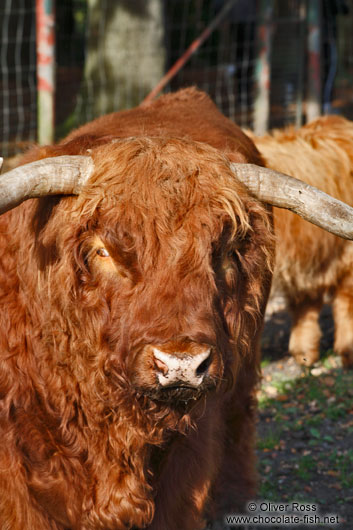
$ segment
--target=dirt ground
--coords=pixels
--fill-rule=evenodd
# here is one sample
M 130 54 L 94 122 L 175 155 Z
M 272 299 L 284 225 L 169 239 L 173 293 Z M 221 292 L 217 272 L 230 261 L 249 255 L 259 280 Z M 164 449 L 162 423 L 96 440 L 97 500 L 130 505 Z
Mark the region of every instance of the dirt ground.
M 294 528 L 299 529 L 318 528 L 346 530 L 353 530 L 353 370 L 342 370 L 340 359 L 332 351 L 334 328 L 330 308 L 324 307 L 320 320 L 323 335 L 321 343 L 321 359 L 311 369 L 299 367 L 287 353 L 290 324 L 290 319 L 281 301 L 275 300 L 270 306 L 267 316 L 262 340 L 263 376 L 262 386 L 259 392 L 258 451 L 260 486 L 257 505 L 262 507 L 259 513 L 268 508 L 268 503 L 287 505 L 287 509 L 270 505 L 271 515 L 279 515 L 283 509 L 288 513 L 293 507 L 293 502 L 306 506 L 305 511 L 298 514 L 317 515 L 325 524 L 319 524 L 317 517 L 311 525 L 306 524 L 311 519 L 305 518 L 305 524 L 287 525 L 270 525 L 265 528 Z

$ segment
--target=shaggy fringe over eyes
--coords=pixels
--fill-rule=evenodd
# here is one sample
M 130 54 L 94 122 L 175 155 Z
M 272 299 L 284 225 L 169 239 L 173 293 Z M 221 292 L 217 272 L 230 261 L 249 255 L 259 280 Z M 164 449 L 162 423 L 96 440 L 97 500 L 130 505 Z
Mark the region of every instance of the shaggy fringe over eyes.
M 260 302 L 267 285 L 261 285 L 262 280 L 261 269 L 272 271 L 273 266 L 274 244 L 272 233 L 272 221 L 265 207 L 250 199 L 244 189 L 229 169 L 229 162 L 219 151 L 200 143 L 195 142 L 190 147 L 190 142 L 177 139 L 138 138 L 126 140 L 117 140 L 115 144 L 106 147 L 106 153 L 99 151 L 100 158 L 96 162 L 97 170 L 89 189 L 84 196 L 87 207 L 93 209 L 97 207 L 96 199 L 101 201 L 101 188 L 107 186 L 114 180 L 114 197 L 119 197 L 123 203 L 130 205 L 127 209 L 131 214 L 128 222 L 132 232 L 137 233 L 134 224 L 144 225 L 146 232 L 146 241 L 136 241 L 136 245 L 146 246 L 145 263 L 150 259 L 156 263 L 155 251 L 159 249 L 159 242 L 169 236 L 172 230 L 176 231 L 185 224 L 189 231 L 186 235 L 192 242 L 195 233 L 200 233 L 200 226 L 208 228 L 212 240 L 218 239 L 221 228 L 225 222 L 230 228 L 229 239 L 233 241 L 247 240 L 246 253 L 237 251 L 239 263 L 239 271 L 247 280 L 244 284 L 251 286 L 247 294 L 233 293 L 240 302 L 235 319 L 234 304 L 227 303 L 234 309 L 225 311 L 229 316 L 231 332 L 235 342 L 241 341 L 244 352 L 248 349 L 252 338 L 246 336 L 247 327 L 242 321 L 247 313 L 259 327 L 260 315 Z M 119 166 L 112 169 L 109 154 L 112 147 L 117 152 L 110 155 L 119 161 Z M 144 175 L 143 182 L 139 181 L 136 188 L 135 172 Z M 114 198 L 105 194 L 107 203 Z M 160 214 L 161 204 L 164 208 L 162 217 Z M 173 215 L 177 209 L 178 215 Z M 192 258 L 188 256 L 189 264 Z M 158 221 L 151 223 L 151 219 Z M 112 175 L 110 180 L 108 174 Z

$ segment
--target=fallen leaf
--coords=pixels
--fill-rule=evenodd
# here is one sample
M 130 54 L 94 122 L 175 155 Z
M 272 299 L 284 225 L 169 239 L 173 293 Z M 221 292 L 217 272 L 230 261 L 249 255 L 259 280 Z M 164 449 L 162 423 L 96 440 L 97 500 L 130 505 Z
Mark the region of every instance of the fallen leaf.
M 338 483 L 336 483 L 328 486 L 331 488 L 333 488 L 337 490 L 342 490 L 342 486 Z
M 277 400 L 281 402 L 288 401 L 289 398 L 288 395 L 284 394 L 281 394 L 277 396 Z
M 349 421 L 343 424 L 342 423 L 342 427 L 346 429 L 347 428 L 349 428 L 353 426 L 353 420 L 349 420 Z M 352 411 L 348 412 L 351 413 L 351 412 Z M 352 410 L 353 412 L 353 409 Z
M 290 402 L 291 403 L 284 403 L 283 406 L 284 409 L 289 408 L 293 406 L 294 405 Z
M 331 387 L 335 385 L 336 379 L 332 376 L 325 376 L 322 380 L 327 386 Z
M 327 475 L 335 477 L 339 476 L 339 472 L 334 470 L 328 470 L 326 473 Z
M 311 427 L 309 430 L 310 434 L 315 438 L 320 438 L 321 436 L 320 431 L 314 427 Z

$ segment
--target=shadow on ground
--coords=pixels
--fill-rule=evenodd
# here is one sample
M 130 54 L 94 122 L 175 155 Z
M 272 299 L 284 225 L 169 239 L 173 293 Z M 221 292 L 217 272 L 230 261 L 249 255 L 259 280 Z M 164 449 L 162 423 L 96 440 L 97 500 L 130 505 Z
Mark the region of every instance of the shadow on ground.
M 273 529 L 292 528 L 300 529 L 316 528 L 347 530 L 353 529 L 353 371 L 342 370 L 340 358 L 333 354 L 333 323 L 330 308 L 325 306 L 320 319 L 320 324 L 323 332 L 320 361 L 311 369 L 299 367 L 288 354 L 288 343 L 290 328 L 290 317 L 282 308 L 267 315 L 262 342 L 262 361 L 263 380 L 259 393 L 258 450 L 260 485 L 258 499 L 289 505 L 293 502 L 315 506 L 313 513 L 321 517 L 325 515 L 337 516 L 341 524 L 334 523 L 288 526 L 282 525 L 266 526 Z

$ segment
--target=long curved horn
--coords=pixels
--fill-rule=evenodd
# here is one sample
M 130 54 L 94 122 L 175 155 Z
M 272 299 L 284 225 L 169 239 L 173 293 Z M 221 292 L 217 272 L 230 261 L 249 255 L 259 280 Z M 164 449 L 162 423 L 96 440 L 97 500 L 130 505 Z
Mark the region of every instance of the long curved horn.
M 232 163 L 231 168 L 237 177 L 248 189 L 258 199 L 274 206 L 288 209 L 299 215 L 308 221 L 334 234 L 346 239 L 353 239 L 353 208 L 315 188 L 297 179 L 270 169 L 251 164 L 240 164 Z M 92 158 L 88 156 L 74 155 L 48 158 L 26 164 L 4 174 L 0 178 L 0 214 L 4 213 L 30 198 L 36 198 L 48 195 L 67 194 L 79 194 L 82 187 L 92 174 L 94 167 Z
M 72 194 L 77 195 L 92 173 L 94 168 L 93 159 L 88 156 L 77 155 L 73 156 L 61 156 L 43 159 L 20 166 L 0 176 L 0 215 L 20 204 L 24 201 L 31 198 L 37 198 L 48 195 L 67 194 Z
M 245 164 L 231 163 L 231 168 L 237 179 L 243 183 L 253 196 L 264 202 L 277 207 L 288 209 L 310 222 L 336 235 L 346 239 L 353 240 L 353 208 L 346 204 L 328 195 L 320 190 L 297 179 L 279 172 L 252 164 Z

